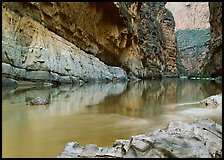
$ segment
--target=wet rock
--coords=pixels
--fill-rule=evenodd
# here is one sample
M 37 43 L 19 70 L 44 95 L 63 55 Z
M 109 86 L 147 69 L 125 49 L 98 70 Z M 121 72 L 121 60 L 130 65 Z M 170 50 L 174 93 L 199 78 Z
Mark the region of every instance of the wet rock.
M 97 151 L 100 149 L 96 146 L 98 145 L 92 144 L 87 145 L 85 148 L 84 148 L 80 154 L 80 157 L 95 157 L 97 155 Z
M 209 119 L 203 118 L 198 120 L 191 123 L 186 123 L 178 121 L 172 122 L 164 129 L 159 129 L 152 133 L 148 133 L 134 136 L 127 140 L 117 140 L 112 147 L 106 148 L 108 147 L 102 148 L 95 145 L 88 145 L 84 148 L 80 146 L 77 152 L 75 147 L 70 147 L 74 144 L 79 144 L 76 142 L 68 143 L 64 150 L 60 154 L 57 158 L 70 157 L 68 158 L 79 157 L 100 157 L 104 158 L 108 157 L 133 158 L 222 158 L 222 127 Z
M 33 98 L 27 97 L 25 100 L 27 105 L 44 105 L 49 104 L 49 99 L 45 98 L 46 97 L 41 97 Z

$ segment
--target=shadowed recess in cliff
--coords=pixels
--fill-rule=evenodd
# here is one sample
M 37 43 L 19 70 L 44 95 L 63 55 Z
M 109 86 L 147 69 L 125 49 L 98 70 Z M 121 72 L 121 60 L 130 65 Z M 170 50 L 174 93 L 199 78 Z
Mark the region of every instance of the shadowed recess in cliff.
M 58 35 L 63 39 L 68 41 L 86 53 L 93 55 L 108 65 L 121 67 L 127 71 L 130 78 L 146 78 L 161 77 L 166 72 L 172 76 L 176 76 L 176 64 L 175 60 L 176 54 L 176 46 L 173 28 L 174 28 L 173 17 L 165 7 L 165 3 L 159 2 L 152 2 L 148 3 L 144 2 L 105 2 L 101 3 L 95 2 L 66 2 L 62 3 L 58 2 L 23 2 L 19 3 L 13 2 L 4 2 L 2 7 L 9 10 L 2 10 L 5 12 L 12 11 L 24 21 L 27 19 L 35 21 L 33 27 L 37 27 L 37 22 L 48 30 Z M 147 27 L 150 32 L 146 35 L 142 34 L 142 30 L 146 29 Z M 30 35 L 25 31 L 21 32 L 21 37 L 24 35 Z M 22 26 L 18 26 L 18 30 L 20 30 Z M 151 42 L 148 38 L 152 37 Z M 30 28 L 28 24 L 26 28 Z M 22 43 L 17 39 L 18 43 Z

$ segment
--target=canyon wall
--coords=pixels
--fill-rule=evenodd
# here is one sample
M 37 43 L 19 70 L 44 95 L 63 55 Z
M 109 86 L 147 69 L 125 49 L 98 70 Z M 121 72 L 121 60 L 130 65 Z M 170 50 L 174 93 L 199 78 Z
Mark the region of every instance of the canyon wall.
M 40 82 L 65 83 L 83 83 L 91 81 L 110 81 L 114 80 L 127 79 L 126 72 L 121 68 L 109 66 L 105 64 L 97 58 L 92 55 L 89 55 L 84 52 L 71 43 L 50 31 L 29 17 L 23 17 L 3 7 L 3 12 L 2 16 L 3 20 L 2 41 L 2 70 L 3 78 L 10 78 L 20 80 Z
M 147 77 L 153 76 L 155 73 L 159 76 L 163 75 L 166 76 L 177 76 L 176 57 L 177 50 L 175 34 L 175 22 L 172 14 L 169 10 L 164 7 L 166 3 L 162 2 L 148 2 L 143 4 L 140 10 L 139 28 L 138 32 L 139 38 L 139 43 L 140 53 L 143 53 L 142 61 L 143 65 L 146 69 L 146 73 Z
M 3 68 L 2 72 L 3 77 L 22 80 L 72 83 L 81 81 L 84 82 L 94 80 L 104 80 L 108 81 L 121 79 L 134 78 L 148 78 L 161 77 L 165 75 L 176 76 L 176 45 L 174 33 L 175 24 L 171 12 L 165 8 L 165 3 L 161 2 L 146 3 L 136 2 L 105 2 L 101 3 L 89 2 L 23 2 L 19 3 L 15 2 L 2 2 L 3 18 L 3 28 L 2 32 L 3 38 L 2 64 Z
M 194 30 L 180 30 L 176 31 L 177 43 L 177 44 L 179 48 L 179 53 L 177 57 L 177 67 L 180 74 L 180 75 L 191 76 L 199 76 L 202 67 L 206 60 L 207 52 L 209 51 L 210 33 L 210 28 L 206 28 L 208 29 Z
M 167 2 L 166 6 L 173 14 L 176 24 L 175 30 L 197 29 L 205 29 L 209 27 L 210 27 L 209 20 L 209 9 L 208 2 Z
M 200 74 L 202 66 L 203 66 L 206 59 L 207 52 L 209 51 L 210 30 L 209 17 L 209 9 L 208 2 L 167 2 L 166 7 L 173 13 L 175 20 L 176 26 L 175 26 L 177 42 L 178 49 L 177 60 L 177 69 L 180 76 L 186 76 L 190 77 L 193 76 L 197 76 Z
M 178 71 L 181 75 L 209 77 L 217 77 L 222 75 L 222 21 L 221 23 L 222 15 L 222 2 L 169 2 L 166 5 L 167 8 L 172 11 L 175 19 L 176 25 L 176 32 L 178 49 L 179 53 L 177 55 L 177 65 Z
M 202 74 L 209 76 L 214 77 L 222 76 L 222 2 L 209 2 L 210 17 L 209 20 L 211 27 L 211 38 L 209 46 L 210 49 L 208 53 L 207 58 L 202 68 Z

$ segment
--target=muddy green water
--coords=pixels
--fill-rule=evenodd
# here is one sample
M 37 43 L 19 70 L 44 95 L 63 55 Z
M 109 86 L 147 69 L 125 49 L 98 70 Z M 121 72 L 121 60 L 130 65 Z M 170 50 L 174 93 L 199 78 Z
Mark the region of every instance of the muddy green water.
M 201 104 L 190 104 L 202 100 L 212 95 L 221 93 L 222 89 L 221 85 L 211 81 L 190 80 L 182 79 L 165 79 L 160 80 L 141 81 L 136 83 L 127 83 L 91 84 L 80 86 L 65 85 L 57 87 L 28 88 L 20 87 L 21 88 L 5 87 L 2 88 L 2 147 L 3 157 L 56 157 L 63 149 L 67 142 L 75 141 L 84 146 L 90 143 L 96 144 L 101 147 L 111 146 L 116 139 L 127 139 L 134 135 L 140 134 L 152 131 L 159 128 L 163 128 L 171 121 L 179 120 L 188 122 L 193 121 L 201 117 L 208 117 L 222 125 L 222 110 L 208 109 L 202 108 Z M 25 97 L 36 97 L 39 96 L 49 97 L 51 101 L 50 105 L 42 106 L 27 106 L 25 103 Z

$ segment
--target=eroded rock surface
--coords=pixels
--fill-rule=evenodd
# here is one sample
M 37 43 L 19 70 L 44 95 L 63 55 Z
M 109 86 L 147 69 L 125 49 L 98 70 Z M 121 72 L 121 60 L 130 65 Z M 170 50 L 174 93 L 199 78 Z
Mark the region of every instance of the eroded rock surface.
M 2 73 L 3 77 L 20 80 L 24 80 L 37 82 L 39 81 L 57 83 L 82 83 L 92 81 L 110 81 L 123 80 L 127 79 L 127 75 L 125 71 L 118 67 L 107 65 L 94 56 L 86 53 L 78 48 L 73 44 L 45 28 L 45 27 L 28 16 L 21 16 L 12 11 L 3 7 L 3 13 L 2 17 L 3 19 L 2 42 Z
M 58 158 L 77 158 L 86 157 L 90 158 L 97 157 L 101 157 L 105 158 L 109 157 L 113 158 L 222 158 L 222 127 L 214 122 L 208 119 L 200 119 L 196 121 L 191 123 L 186 123 L 178 121 L 170 123 L 166 128 L 161 130 L 157 130 L 152 133 L 133 136 L 127 140 L 116 140 L 112 147 L 99 147 L 93 144 L 86 145 L 85 147 L 81 146 L 76 142 L 69 142 L 66 146 L 64 150 L 59 154 Z
M 209 76 L 214 77 L 222 76 L 222 2 L 209 2 L 209 6 L 210 14 L 209 20 L 211 28 L 211 38 L 209 46 L 210 49 L 207 55 L 205 63 L 203 67 L 202 68 L 202 74 Z
M 198 76 L 207 77 L 212 77 L 214 78 L 222 75 L 222 2 L 178 2 L 180 3 L 172 2 L 167 2 L 166 7 L 171 10 L 174 16 L 176 25 L 176 31 L 179 33 L 189 32 L 186 37 L 184 34 L 177 35 L 177 40 L 179 41 L 180 38 L 185 39 L 186 43 L 182 45 L 178 42 L 178 50 L 180 51 L 177 55 L 178 71 L 182 73 L 179 74 Z M 204 38 L 205 30 L 210 30 L 210 40 Z M 204 44 L 199 45 L 199 41 L 204 41 Z M 194 30 L 195 34 L 190 33 Z M 195 44 L 191 43 L 195 41 Z M 194 40 L 200 40 L 198 41 Z
M 139 45 L 140 53 L 143 53 L 142 58 L 142 63 L 145 69 L 144 77 L 151 78 L 149 77 L 173 76 L 173 77 L 177 76 L 176 58 L 177 54 L 177 48 L 175 34 L 175 24 L 174 19 L 172 14 L 169 10 L 164 7 L 166 3 L 162 2 L 147 2 L 142 4 L 140 11 L 139 25 L 138 26 Z
M 205 108 L 218 108 L 222 107 L 222 93 L 217 95 L 211 96 L 200 102 Z
M 12 75 L 13 77 L 30 80 L 33 78 L 33 74 L 37 75 L 41 75 L 42 79 L 49 79 L 53 81 L 58 81 L 73 82 L 77 79 L 84 81 L 91 79 L 114 79 L 114 76 L 121 79 L 125 78 L 124 69 L 130 78 L 147 78 L 160 77 L 167 73 L 169 75 L 176 76 L 176 45 L 174 31 L 175 24 L 171 13 L 165 7 L 165 2 L 159 2 L 145 3 L 139 2 L 105 2 L 101 3 L 93 2 L 27 2 L 5 2 L 2 4 L 3 12 L 3 61 L 3 65 L 9 68 L 14 67 L 13 70 L 17 70 L 17 74 L 4 69 L 4 74 Z M 23 69 L 32 72 L 25 74 Z M 16 55 L 18 60 L 12 58 Z M 110 67 L 106 65 L 115 66 Z M 40 78 L 34 78 L 35 80 Z

